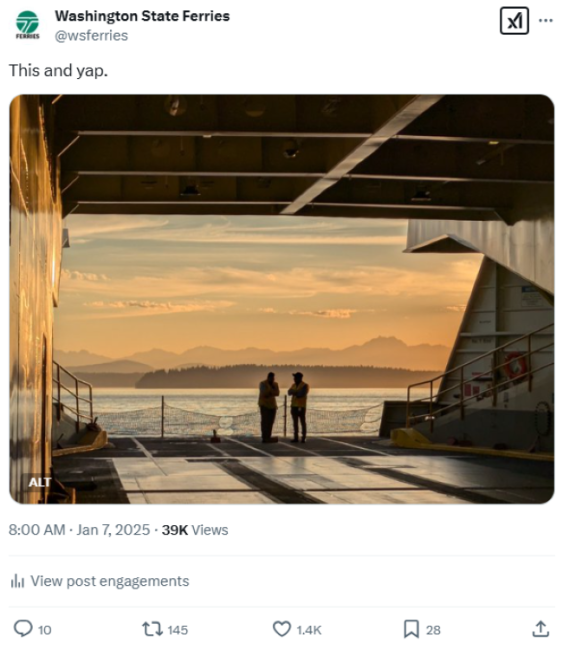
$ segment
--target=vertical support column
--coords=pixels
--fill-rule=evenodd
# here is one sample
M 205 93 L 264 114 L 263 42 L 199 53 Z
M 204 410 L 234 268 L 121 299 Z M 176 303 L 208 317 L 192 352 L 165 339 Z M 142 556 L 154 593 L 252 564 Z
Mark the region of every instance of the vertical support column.
M 78 381 L 75 377 L 75 386 L 76 408 L 76 429 L 77 435 L 80 431 L 80 407 L 79 388 Z
M 287 435 L 287 395 L 285 395 L 284 398 L 284 404 L 283 425 L 283 434 L 285 438 Z
M 433 380 L 431 380 L 430 383 L 430 399 L 429 408 L 430 428 L 430 432 L 433 433 L 434 426 L 433 405 L 434 397 Z
M 532 370 L 532 348 L 531 350 L 532 342 L 532 336 L 528 334 L 527 341 L 527 362 L 528 384 L 528 391 L 531 392 L 532 390 L 532 377 L 533 379 Z
M 61 385 L 60 370 L 60 366 L 57 362 L 56 366 L 57 368 L 57 421 L 60 422 L 61 420 L 61 413 L 62 409 L 61 402 Z
M 463 365 L 460 369 L 460 410 L 461 420 L 464 420 L 464 391 L 465 387 L 464 382 L 464 368 Z
M 164 438 L 164 422 L 165 400 L 164 396 L 162 396 L 161 401 L 161 438 Z
M 499 356 L 497 350 L 493 354 L 491 364 L 492 362 L 492 386 L 493 398 L 492 402 L 494 407 L 498 406 L 497 405 L 498 400 L 497 379 L 497 374 L 499 371 L 499 367 L 498 360 Z
M 493 263 L 494 293 L 494 300 L 495 308 L 493 316 L 493 331 L 495 332 L 493 348 L 498 348 L 503 342 L 498 335 L 498 333 L 505 330 L 505 322 L 502 299 L 504 297 L 500 287 L 502 283 L 501 270 L 498 264 Z

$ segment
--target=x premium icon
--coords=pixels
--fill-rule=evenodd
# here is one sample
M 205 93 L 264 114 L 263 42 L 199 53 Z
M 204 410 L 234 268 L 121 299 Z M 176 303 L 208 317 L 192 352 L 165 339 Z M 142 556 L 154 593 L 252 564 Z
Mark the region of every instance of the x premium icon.
M 525 35 L 529 33 L 529 11 L 528 7 L 502 7 L 500 15 L 500 30 L 502 35 Z

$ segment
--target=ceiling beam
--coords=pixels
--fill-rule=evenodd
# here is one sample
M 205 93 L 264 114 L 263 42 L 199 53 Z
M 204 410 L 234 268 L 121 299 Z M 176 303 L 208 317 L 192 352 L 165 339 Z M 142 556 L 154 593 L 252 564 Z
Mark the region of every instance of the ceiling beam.
M 69 137 L 168 137 L 239 138 L 246 137 L 275 138 L 300 138 L 315 139 L 346 138 L 365 139 L 373 135 L 368 132 L 344 132 L 300 131 L 226 131 L 204 130 L 130 130 L 125 128 L 118 130 L 105 130 L 101 129 L 91 130 L 76 129 L 70 132 Z M 419 135 L 411 134 L 399 134 L 392 137 L 397 140 L 463 143 L 487 143 L 494 141 L 505 144 L 524 145 L 554 145 L 554 139 L 539 139 L 511 138 L 493 135 L 485 136 L 464 136 L 463 134 L 448 136 L 436 133 Z
M 279 216 L 283 206 L 278 204 L 264 205 L 247 204 L 242 207 L 238 202 L 227 204 L 192 203 L 182 204 L 146 204 L 142 205 L 126 203 L 65 203 L 63 207 L 63 216 L 74 215 L 164 215 L 172 217 L 236 216 L 260 216 L 273 219 Z M 482 221 L 500 220 L 497 213 L 490 210 L 476 210 L 448 209 L 444 206 L 440 209 L 435 209 L 430 206 L 421 209 L 417 206 L 338 206 L 337 207 L 310 205 L 298 214 L 290 216 L 331 218 L 335 217 L 375 219 L 408 220 L 408 219 Z
M 63 216 L 70 214 L 148 214 L 229 215 L 281 215 L 286 202 L 276 201 L 155 201 L 111 201 L 96 201 L 81 200 L 63 203 Z M 317 203 L 306 207 L 298 216 L 330 216 L 380 218 L 435 218 L 461 220 L 498 220 L 498 216 L 494 209 L 486 207 L 442 206 L 411 204 L 328 203 Z
M 362 202 L 358 203 L 330 202 L 320 202 L 312 205 L 311 207 L 320 208 L 337 208 L 343 210 L 350 208 L 364 208 L 369 209 L 373 208 L 384 209 L 403 209 L 409 211 L 417 211 L 421 212 L 428 211 L 442 211 L 462 213 L 476 212 L 481 213 L 486 212 L 488 213 L 497 211 L 494 207 L 482 206 L 448 205 L 421 204 L 401 203 L 374 203 Z
M 249 202 L 242 204 L 238 201 L 235 202 L 187 202 L 183 203 L 177 202 L 77 202 L 63 202 L 63 217 L 70 215 L 156 215 L 201 217 L 202 216 L 254 216 L 275 217 L 279 215 L 283 206 L 276 203 L 267 203 Z
M 510 184 L 543 184 L 548 185 L 553 184 L 553 180 L 518 179 L 516 178 L 490 178 L 426 175 L 422 174 L 414 175 L 388 174 L 369 174 L 351 173 L 345 178 L 363 180 L 394 180 L 420 182 L 460 183 L 473 183 Z
M 196 180 L 200 178 L 241 178 L 286 179 L 320 179 L 324 177 L 324 172 L 248 172 L 226 171 L 222 172 L 184 171 L 157 171 L 153 170 L 135 171 L 105 170 L 107 171 L 67 171 L 64 175 L 61 185 L 63 194 L 80 178 L 110 178 L 114 177 L 135 178 L 163 178 L 184 177 Z M 470 184 L 475 183 L 495 185 L 553 185 L 554 181 L 550 180 L 515 178 L 489 178 L 450 176 L 443 176 L 427 174 L 406 175 L 402 174 L 374 174 L 350 173 L 343 178 L 347 180 L 366 181 L 396 181 L 422 183 L 459 183 Z
M 306 174 L 319 177 L 325 176 L 336 163 L 356 148 L 361 141 L 357 139 L 313 139 L 298 142 L 299 154 L 292 159 L 284 154 L 288 143 L 277 138 L 204 139 L 200 138 L 173 139 L 124 138 L 81 138 L 62 158 L 62 172 L 83 175 L 189 175 L 297 177 Z M 553 148 L 528 144 L 520 146 L 501 144 L 495 141 L 464 143 L 436 140 L 414 141 L 392 138 L 347 175 L 388 178 L 420 178 L 484 180 L 527 182 L 552 182 L 554 178 L 554 161 Z
M 81 177 L 110 177 L 114 176 L 133 177 L 172 177 L 177 176 L 195 178 L 215 178 L 235 177 L 248 178 L 321 178 L 325 176 L 324 172 L 281 172 L 259 171 L 252 172 L 244 171 L 203 171 L 194 169 L 181 171 L 177 170 L 165 171 L 145 170 L 147 171 L 116 170 L 82 171 L 69 170 L 65 173 Z
M 352 171 L 356 175 L 373 175 L 451 179 L 522 181 L 539 181 L 554 182 L 554 152 L 552 147 L 548 147 L 528 144 L 519 146 L 505 144 L 495 141 L 463 143 L 438 140 L 413 141 L 393 138 Z
M 509 209 L 515 204 L 520 185 L 483 183 L 479 181 L 466 183 L 431 181 L 427 182 L 417 181 L 387 180 L 383 181 L 345 178 L 325 192 L 316 203 L 333 204 L 364 204 L 371 205 L 394 204 L 419 204 L 437 207 L 441 205 L 471 208 Z
M 191 137 L 216 138 L 220 137 L 229 138 L 277 138 L 338 139 L 343 138 L 364 139 L 371 134 L 363 132 L 333 132 L 311 131 L 228 131 L 200 130 L 149 130 L 130 130 L 126 129 L 116 130 L 79 130 L 73 131 L 75 136 L 106 137 Z
M 398 140 L 418 142 L 434 142 L 476 144 L 489 144 L 493 142 L 501 144 L 522 145 L 543 145 L 554 146 L 554 139 L 535 139 L 511 137 L 506 137 L 498 135 L 478 136 L 451 135 L 451 136 L 437 134 L 424 134 L 420 135 L 410 134 L 399 134 L 392 139 Z
M 439 95 L 428 95 L 402 99 L 395 108 L 394 113 L 386 112 L 381 115 L 379 125 L 369 137 L 358 147 L 344 157 L 321 179 L 317 181 L 288 206 L 283 210 L 282 214 L 295 214 L 305 206 L 313 201 L 329 188 L 350 172 L 360 163 L 370 156 L 390 138 L 404 129 L 414 120 L 438 102 L 443 97 Z
M 287 204 L 290 202 L 270 201 L 243 201 L 239 200 L 227 201 L 205 200 L 150 200 L 84 200 L 80 199 L 72 202 L 81 205 L 95 205 L 104 206 L 121 205 L 142 206 L 161 205 L 180 206 L 188 204 L 207 205 L 216 205 L 220 206 L 224 205 L 247 206 L 251 205 L 260 206 L 267 206 L 274 205 Z
M 243 207 L 246 203 L 289 205 L 315 182 L 315 178 L 264 178 L 260 177 L 230 178 L 165 177 L 159 176 L 128 177 L 114 176 L 93 177 L 89 175 L 70 182 L 64 188 L 63 197 L 66 202 L 90 203 L 95 202 L 129 202 L 143 204 L 225 203 L 240 202 Z M 449 206 L 464 208 L 510 209 L 513 205 L 516 188 L 508 184 L 494 185 L 489 183 L 421 182 L 397 180 L 378 181 L 346 178 L 331 186 L 316 203 L 321 205 L 368 206 L 410 205 Z
M 63 197 L 66 202 L 90 202 L 94 201 L 117 202 L 133 201 L 142 203 L 175 202 L 183 203 L 190 202 L 233 202 L 240 201 L 243 206 L 246 202 L 288 204 L 316 179 L 307 177 L 278 177 L 274 178 L 258 177 L 233 177 L 203 178 L 192 176 L 157 176 L 81 176 L 72 178 L 64 187 Z
M 382 219 L 415 219 L 467 221 L 497 221 L 501 219 L 495 209 L 482 208 L 466 209 L 462 207 L 448 206 L 394 205 L 382 205 L 372 206 L 364 204 L 349 205 L 333 204 L 319 204 L 315 203 L 306 206 L 295 216 L 308 217 L 324 217 Z

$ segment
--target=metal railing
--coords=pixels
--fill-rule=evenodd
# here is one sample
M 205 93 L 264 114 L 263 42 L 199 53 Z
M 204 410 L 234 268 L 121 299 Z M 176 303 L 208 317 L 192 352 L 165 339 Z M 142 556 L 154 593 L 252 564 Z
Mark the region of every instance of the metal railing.
M 492 398 L 492 406 L 496 406 L 499 393 L 516 384 L 527 382 L 528 392 L 532 392 L 533 378 L 538 372 L 554 365 L 553 357 L 549 362 L 534 366 L 534 354 L 553 352 L 554 341 L 532 348 L 532 337 L 540 335 L 553 335 L 553 323 L 533 331 L 474 358 L 431 379 L 413 384 L 408 387 L 406 427 L 410 427 L 419 422 L 428 422 L 432 433 L 436 417 L 458 411 L 461 419 L 465 419 L 465 409 L 468 402 Z M 469 375 L 468 370 L 470 365 L 490 359 L 490 366 L 487 370 Z M 429 396 L 411 400 L 411 389 L 429 386 Z M 414 404 L 428 406 L 428 411 L 422 414 L 410 415 Z M 477 382 L 488 382 L 487 390 L 474 392 L 473 385 Z M 454 380 L 454 385 L 441 389 L 434 386 L 438 382 L 444 387 L 447 380 Z M 511 348 L 524 341 L 525 350 L 517 351 Z M 459 391 L 458 395 L 452 392 Z
M 78 434 L 81 422 L 94 422 L 93 407 L 93 394 L 92 385 L 82 380 L 67 370 L 57 362 L 53 360 L 53 370 L 54 404 L 57 410 L 57 421 L 60 421 L 63 412 L 68 412 L 72 413 L 76 421 L 76 428 Z M 60 377 L 66 378 L 70 379 L 73 384 L 73 388 L 66 385 Z M 71 399 L 72 405 L 61 399 L 66 395 L 70 395 Z M 88 397 L 84 397 L 81 393 L 81 388 L 87 392 Z

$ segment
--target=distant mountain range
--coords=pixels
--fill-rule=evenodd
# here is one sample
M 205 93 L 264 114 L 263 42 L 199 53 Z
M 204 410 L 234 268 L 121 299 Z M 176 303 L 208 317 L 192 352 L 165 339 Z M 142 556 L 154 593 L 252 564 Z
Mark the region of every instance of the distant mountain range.
M 153 370 L 151 366 L 131 360 L 117 360 L 103 363 L 79 366 L 72 366 L 68 369 L 74 373 L 92 373 L 96 374 L 105 373 L 140 373 L 144 374 Z
M 66 368 L 76 367 L 86 365 L 90 365 L 113 361 L 113 359 L 109 357 L 93 353 L 86 350 L 74 351 L 69 351 L 55 350 L 54 356 L 56 361 Z
M 55 352 L 55 360 L 70 369 L 77 369 L 81 372 L 147 372 L 154 369 L 182 368 L 203 365 L 211 367 L 246 364 L 271 365 L 293 365 L 297 368 L 301 365 L 352 366 L 368 366 L 394 368 L 403 368 L 413 370 L 440 370 L 445 367 L 450 350 L 447 346 L 423 344 L 411 346 L 394 337 L 377 337 L 361 345 L 356 345 L 338 350 L 327 348 L 307 348 L 291 351 L 273 351 L 268 349 L 248 348 L 237 350 L 224 350 L 220 348 L 208 346 L 200 346 L 178 353 L 157 349 L 136 353 L 125 358 L 115 360 L 83 350 L 76 352 Z M 130 365 L 134 362 L 138 365 Z

